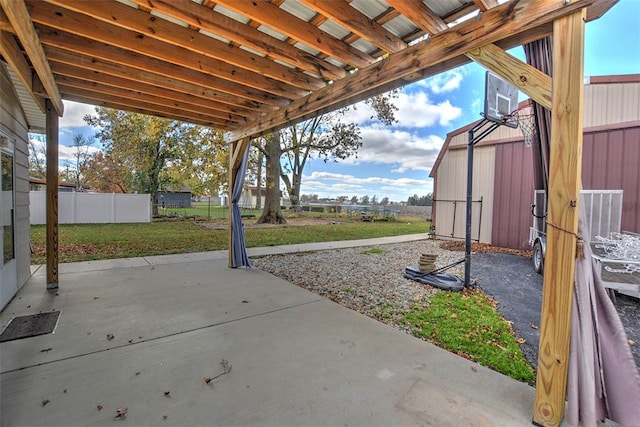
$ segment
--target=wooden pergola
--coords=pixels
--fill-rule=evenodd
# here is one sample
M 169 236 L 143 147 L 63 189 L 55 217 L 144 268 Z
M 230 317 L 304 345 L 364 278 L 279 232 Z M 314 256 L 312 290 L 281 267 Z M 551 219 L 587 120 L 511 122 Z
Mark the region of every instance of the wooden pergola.
M 265 0 L 0 0 L 0 55 L 20 79 L 47 118 L 47 287 L 58 287 L 57 180 L 58 117 L 63 116 L 63 99 L 176 119 L 224 130 L 231 149 L 229 172 L 231 189 L 243 154 L 253 138 L 474 61 L 511 82 L 530 97 L 552 111 L 551 158 L 549 184 L 549 228 L 546 259 L 534 423 L 542 425 L 560 425 L 564 413 L 575 261 L 582 137 L 584 22 L 601 17 L 618 0 L 513 0 L 499 5 L 497 0 Z M 553 35 L 553 78 L 507 54 L 505 49 Z

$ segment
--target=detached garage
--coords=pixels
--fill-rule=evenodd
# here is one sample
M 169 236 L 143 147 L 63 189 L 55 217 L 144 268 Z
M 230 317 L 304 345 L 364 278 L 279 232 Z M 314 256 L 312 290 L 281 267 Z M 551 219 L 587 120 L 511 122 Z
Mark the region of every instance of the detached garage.
M 640 138 L 640 75 L 628 75 L 591 77 L 586 79 L 584 104 L 582 178 L 583 188 L 591 190 L 623 190 L 622 230 L 640 233 Z M 531 207 L 534 195 L 533 158 L 532 150 L 524 144 L 524 139 L 520 130 L 502 126 L 475 146 L 473 173 L 473 203 L 472 240 L 497 246 L 518 249 L 529 249 L 529 228 L 532 224 Z M 465 209 L 468 131 L 477 123 L 472 123 L 448 134 L 444 144 L 429 176 L 434 178 L 434 197 L 433 220 L 438 236 L 465 239 Z M 530 108 L 528 100 L 520 104 L 525 111 Z

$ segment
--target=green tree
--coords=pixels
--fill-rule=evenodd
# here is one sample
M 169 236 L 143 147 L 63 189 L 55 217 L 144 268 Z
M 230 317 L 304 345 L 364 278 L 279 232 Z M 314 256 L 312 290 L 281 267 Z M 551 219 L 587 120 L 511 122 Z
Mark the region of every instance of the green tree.
M 133 191 L 151 194 L 153 206 L 153 214 L 157 216 L 158 191 L 173 181 L 166 167 L 173 162 L 177 162 L 181 153 L 192 143 L 194 125 L 189 125 L 179 121 L 144 115 L 106 108 L 97 107 L 95 115 L 85 115 L 85 122 L 99 129 L 95 137 L 101 141 L 106 154 L 105 158 L 112 166 L 118 168 L 117 176 L 123 178 L 121 188 L 127 188 Z
M 382 206 L 386 206 L 389 205 L 389 198 L 387 197 L 383 197 L 385 198 L 381 199 L 380 203 Z

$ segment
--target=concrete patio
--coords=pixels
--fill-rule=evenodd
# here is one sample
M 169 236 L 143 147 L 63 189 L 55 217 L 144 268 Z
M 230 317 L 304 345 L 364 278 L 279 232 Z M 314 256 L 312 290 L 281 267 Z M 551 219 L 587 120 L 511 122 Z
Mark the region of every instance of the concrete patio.
M 59 292 L 46 292 L 44 268 L 37 268 L 32 278 L 0 315 L 0 328 L 15 316 L 58 310 L 62 312 L 55 333 L 0 344 L 0 425 L 14 426 L 111 425 L 116 421 L 128 425 L 170 425 L 189 426 L 212 425 L 342 425 L 531 426 L 534 389 L 369 318 L 256 269 L 227 269 L 225 252 L 62 264 Z M 303 247 L 252 249 L 250 255 L 333 247 L 336 243 Z M 233 369 L 207 384 L 204 379 L 222 373 L 221 359 L 226 359 Z M 126 417 L 114 419 L 118 407 L 128 407 Z M 370 241 L 371 244 L 391 243 L 391 239 Z M 363 244 L 351 242 L 339 246 Z

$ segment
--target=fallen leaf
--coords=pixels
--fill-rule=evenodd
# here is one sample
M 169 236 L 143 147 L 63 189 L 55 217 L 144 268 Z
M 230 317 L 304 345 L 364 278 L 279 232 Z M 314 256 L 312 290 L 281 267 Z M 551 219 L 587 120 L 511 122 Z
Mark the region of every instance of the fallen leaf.
M 98 296 L 94 296 L 93 299 L 96 300 L 100 298 Z
M 109 341 L 114 339 L 115 336 L 113 335 L 115 334 L 109 333 L 106 336 L 107 340 L 109 340 Z
M 457 314 L 456 313 L 452 313 L 450 317 L 453 318 L 457 318 Z
M 52 350 L 52 348 L 47 348 L 40 350 L 40 352 L 47 352 Z
M 520 344 L 524 344 L 526 341 L 527 340 L 523 338 L 519 338 L 518 340 L 517 338 L 517 342 Z
M 532 329 L 536 329 L 536 331 L 539 327 L 538 326 L 534 324 L 530 324 L 530 326 Z
M 628 344 L 631 346 L 633 346 L 635 343 L 636 342 L 630 339 L 628 339 Z
M 118 407 L 116 410 L 116 414 L 114 417 L 114 419 L 121 419 L 126 417 L 128 410 L 128 408 L 126 407 Z
M 67 389 L 65 389 L 64 388 L 63 393 L 67 393 Z
M 169 417 L 167 415 L 163 415 L 163 419 L 165 420 Z
M 97 410 L 100 411 L 104 408 L 103 407 L 102 405 L 97 405 Z
M 168 397 L 170 396 L 170 391 L 164 391 L 164 395 Z
M 477 367 L 475 366 L 471 366 L 471 370 L 474 372 L 477 372 Z
M 243 300 L 242 303 L 249 303 L 249 301 L 245 300 Z
M 46 406 L 49 402 L 50 404 L 50 400 L 46 399 L 45 398 L 42 402 L 42 406 Z
M 141 374 L 141 372 L 136 372 L 135 375 L 137 376 Z
M 207 376 L 206 376 L 205 378 L 204 376 L 204 380 L 208 385 L 213 379 L 214 378 Z

